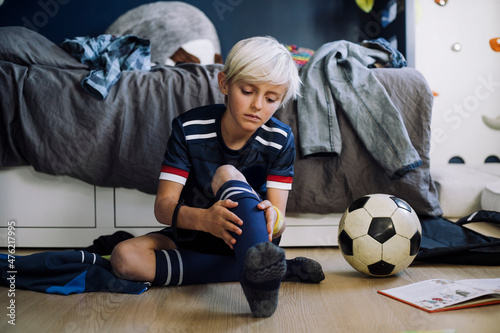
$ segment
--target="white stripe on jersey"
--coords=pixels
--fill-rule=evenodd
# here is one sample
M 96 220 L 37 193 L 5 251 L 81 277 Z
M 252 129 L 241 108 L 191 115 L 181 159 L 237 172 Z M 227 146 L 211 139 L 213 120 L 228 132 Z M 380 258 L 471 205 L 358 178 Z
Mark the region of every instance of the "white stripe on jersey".
M 262 125 L 261 127 L 265 130 L 269 132 L 273 132 L 278 133 L 284 136 L 285 137 L 287 137 L 287 133 L 283 130 L 279 128 L 274 127 L 270 127 L 266 125 Z
M 216 132 L 211 132 L 213 133 L 199 134 L 187 135 L 186 138 L 186 140 L 205 139 L 212 138 L 217 136 Z
M 282 146 L 274 142 L 270 142 L 265 140 L 259 136 L 257 136 L 256 139 L 258 141 L 262 144 L 266 146 L 270 146 L 279 150 L 281 150 Z
M 286 190 L 291 190 L 292 186 L 292 184 L 291 183 L 287 183 L 272 181 L 267 181 L 266 184 L 267 188 L 272 188 Z
M 178 183 L 184 186 L 187 180 L 186 178 L 181 176 L 169 173 L 163 172 L 161 172 L 160 175 L 159 179 L 163 180 L 167 180 L 172 181 Z
M 192 125 L 202 125 L 211 124 L 215 123 L 215 119 L 210 119 L 206 120 L 196 120 L 188 121 L 184 123 L 183 122 L 183 127 L 189 126 Z

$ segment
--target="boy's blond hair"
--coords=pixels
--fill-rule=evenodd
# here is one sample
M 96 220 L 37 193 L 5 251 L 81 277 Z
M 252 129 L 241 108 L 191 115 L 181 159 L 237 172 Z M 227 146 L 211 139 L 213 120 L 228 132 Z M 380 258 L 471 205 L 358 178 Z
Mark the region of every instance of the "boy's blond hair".
M 277 85 L 285 84 L 287 88 L 285 95 L 281 103 L 282 106 L 291 99 L 295 99 L 299 96 L 301 81 L 299 76 L 297 67 L 289 51 L 275 39 L 267 36 L 268 37 L 254 37 L 242 40 L 235 44 L 227 57 L 223 71 L 225 73 L 226 83 L 231 84 L 240 81 L 256 84 L 267 83 Z

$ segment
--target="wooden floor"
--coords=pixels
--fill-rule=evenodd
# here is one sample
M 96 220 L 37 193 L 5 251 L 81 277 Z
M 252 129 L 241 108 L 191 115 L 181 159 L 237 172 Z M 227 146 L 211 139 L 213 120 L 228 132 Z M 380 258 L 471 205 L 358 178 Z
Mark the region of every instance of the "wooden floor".
M 253 318 L 239 285 L 235 283 L 172 287 L 153 288 L 140 295 L 129 295 L 109 293 L 91 293 L 66 296 L 52 295 L 16 289 L 16 327 L 9 325 L 7 315 L 8 289 L 0 286 L 0 332 L 216 332 L 399 332 L 409 330 L 436 330 L 453 329 L 457 332 L 471 333 L 500 332 L 500 304 L 431 314 L 379 294 L 377 290 L 395 287 L 432 278 L 462 279 L 475 278 L 500 278 L 500 267 L 457 266 L 432 264 L 414 264 L 396 276 L 387 278 L 375 278 L 362 275 L 351 268 L 345 261 L 337 248 L 288 248 L 286 257 L 305 256 L 318 260 L 323 266 L 327 278 L 320 284 L 283 283 L 280 294 L 280 303 L 277 311 L 272 317 L 264 319 Z M 16 254 L 24 254 L 29 252 L 18 250 Z

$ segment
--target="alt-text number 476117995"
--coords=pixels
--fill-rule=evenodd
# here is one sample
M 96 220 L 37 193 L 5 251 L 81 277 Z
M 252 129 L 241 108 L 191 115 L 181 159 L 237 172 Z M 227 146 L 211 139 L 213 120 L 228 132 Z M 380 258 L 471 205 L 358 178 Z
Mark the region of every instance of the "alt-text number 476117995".
M 8 251 L 7 258 L 8 263 L 7 278 L 9 284 L 7 294 L 9 300 L 7 308 L 7 312 L 8 322 L 11 325 L 15 325 L 16 317 L 16 301 L 15 297 L 16 287 L 16 275 L 17 273 L 15 260 L 16 260 L 15 254 L 16 252 L 16 223 L 13 219 L 12 221 L 8 221 L 7 232 L 7 247 Z

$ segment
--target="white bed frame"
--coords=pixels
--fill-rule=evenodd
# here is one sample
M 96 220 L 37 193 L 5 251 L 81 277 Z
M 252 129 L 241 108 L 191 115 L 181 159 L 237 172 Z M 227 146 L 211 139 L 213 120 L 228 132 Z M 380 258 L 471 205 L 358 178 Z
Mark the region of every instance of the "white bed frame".
M 38 248 L 70 248 L 87 247 L 99 236 L 112 234 L 120 229 L 137 236 L 163 227 L 155 219 L 153 213 L 154 196 L 145 194 L 135 190 L 97 187 L 69 177 L 53 176 L 36 172 L 30 167 L 0 168 L 0 247 L 4 248 L 8 246 Z M 288 247 L 317 247 L 337 245 L 337 231 L 341 214 L 322 215 L 316 214 L 296 214 L 288 213 L 287 218 L 288 227 L 280 245 Z

